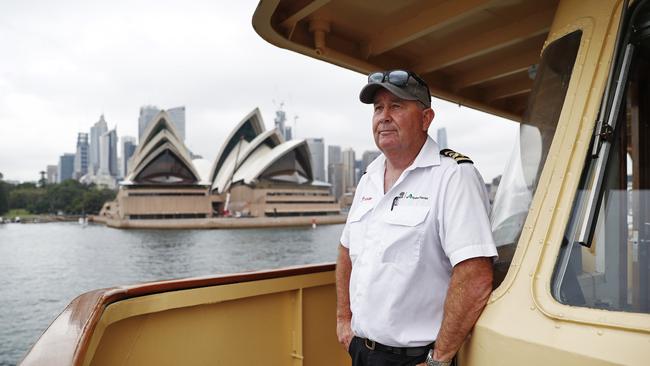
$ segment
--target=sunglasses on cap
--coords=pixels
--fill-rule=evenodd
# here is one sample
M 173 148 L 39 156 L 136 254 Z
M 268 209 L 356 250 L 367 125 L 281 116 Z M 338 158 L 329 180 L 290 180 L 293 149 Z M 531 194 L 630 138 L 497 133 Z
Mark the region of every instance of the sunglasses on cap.
M 425 87 L 430 97 L 430 92 L 428 86 L 425 81 L 420 78 L 419 76 L 412 72 L 404 70 L 391 70 L 393 71 L 375 72 L 368 75 L 368 83 L 378 83 L 387 82 L 393 85 L 400 87 L 404 87 L 408 85 L 409 78 L 413 78 L 418 84 Z

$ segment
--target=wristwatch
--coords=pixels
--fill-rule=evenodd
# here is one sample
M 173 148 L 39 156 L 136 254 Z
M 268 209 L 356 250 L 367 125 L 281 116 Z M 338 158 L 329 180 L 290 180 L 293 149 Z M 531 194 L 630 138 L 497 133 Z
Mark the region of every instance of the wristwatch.
M 452 361 L 441 361 L 433 360 L 433 350 L 434 349 L 430 350 L 428 354 L 425 362 L 427 366 L 450 366 L 452 363 Z

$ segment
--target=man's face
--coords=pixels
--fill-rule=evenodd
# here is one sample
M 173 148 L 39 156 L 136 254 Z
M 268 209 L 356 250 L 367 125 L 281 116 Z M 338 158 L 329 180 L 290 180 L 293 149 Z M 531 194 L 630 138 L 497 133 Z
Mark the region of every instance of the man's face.
M 422 104 L 417 101 L 405 100 L 396 96 L 385 89 L 381 89 L 376 92 L 374 101 L 373 128 L 373 134 L 376 145 L 382 152 L 401 151 L 405 153 L 412 153 L 415 148 L 418 151 L 424 141 L 426 140 L 427 132 L 433 118 L 433 111 L 429 108 L 425 108 Z

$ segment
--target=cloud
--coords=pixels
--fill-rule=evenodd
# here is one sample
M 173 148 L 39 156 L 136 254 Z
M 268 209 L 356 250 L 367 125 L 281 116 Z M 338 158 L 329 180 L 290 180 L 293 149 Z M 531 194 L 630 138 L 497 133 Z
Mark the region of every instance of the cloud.
M 0 167 L 7 179 L 36 180 L 47 164 L 55 164 L 62 153 L 75 151 L 77 132 L 87 132 L 103 112 L 111 128 L 117 124 L 118 135 L 137 136 L 137 121 L 140 105 L 151 104 L 164 108 L 186 105 L 187 147 L 211 160 L 234 125 L 252 109 L 259 106 L 268 127 L 272 127 L 275 109 L 283 101 L 290 125 L 297 115 L 296 137 L 323 137 L 326 143 L 355 148 L 359 156 L 364 150 L 375 149 L 370 130 L 370 108 L 358 102 L 358 93 L 365 80 L 365 76 L 270 45 L 254 32 L 250 21 L 258 1 L 219 2 L 211 1 L 42 1 L 4 2 L 0 14 L 0 46 L 7 57 L 0 58 Z M 511 145 L 516 125 L 481 113 L 440 101 L 434 101 L 437 113 L 431 132 L 435 137 L 435 128 L 445 127 L 452 147 L 472 157 L 488 179 L 498 174 Z

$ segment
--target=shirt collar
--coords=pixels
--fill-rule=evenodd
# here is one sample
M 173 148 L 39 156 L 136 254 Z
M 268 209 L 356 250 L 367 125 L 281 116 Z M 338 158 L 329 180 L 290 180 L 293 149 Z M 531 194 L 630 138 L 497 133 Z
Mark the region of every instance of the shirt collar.
M 428 135 L 427 138 L 420 151 L 411 165 L 405 170 L 411 170 L 422 167 L 440 165 L 440 149 L 438 144 Z M 378 181 L 383 182 L 383 177 L 386 159 L 384 154 L 382 154 L 367 166 L 366 172 L 372 176 L 377 175 Z
M 440 149 L 437 143 L 429 136 L 427 136 L 427 139 L 421 149 L 417 156 L 411 165 L 407 170 L 411 170 L 416 168 L 433 166 L 440 165 Z

